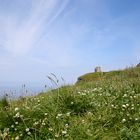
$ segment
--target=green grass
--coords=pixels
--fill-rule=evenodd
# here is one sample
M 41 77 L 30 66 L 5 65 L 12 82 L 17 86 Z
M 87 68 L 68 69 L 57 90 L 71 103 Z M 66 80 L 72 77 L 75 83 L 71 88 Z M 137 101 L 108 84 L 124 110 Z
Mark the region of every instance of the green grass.
M 140 140 L 140 69 L 136 68 L 131 68 L 121 71 L 115 71 L 103 73 L 98 73 L 96 74 L 92 73 L 86 75 L 86 80 L 81 81 L 72 86 L 64 86 L 54 90 L 49 91 L 46 93 L 41 93 L 37 96 L 29 97 L 24 98 L 10 102 L 8 102 L 5 98 L 0 101 L 0 139 L 5 140 L 13 139 L 14 140 L 57 140 Z M 91 78 L 93 75 L 93 79 Z
M 109 79 L 113 80 L 117 80 L 121 78 L 126 78 L 124 79 L 129 78 L 135 78 L 140 77 L 140 67 L 136 67 L 134 68 L 127 68 L 124 70 L 111 71 L 107 72 L 98 72 L 88 73 L 79 77 L 77 83 L 88 82 L 92 81 L 93 82 L 102 81 L 103 79 L 105 80 Z

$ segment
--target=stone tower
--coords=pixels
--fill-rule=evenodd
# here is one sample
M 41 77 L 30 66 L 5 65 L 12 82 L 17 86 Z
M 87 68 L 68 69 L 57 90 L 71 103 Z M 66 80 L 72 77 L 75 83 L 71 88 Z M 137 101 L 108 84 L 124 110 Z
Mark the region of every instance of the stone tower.
M 101 68 L 102 67 L 99 66 L 95 67 L 95 72 L 101 72 Z
M 140 63 L 136 65 L 136 67 L 140 67 Z

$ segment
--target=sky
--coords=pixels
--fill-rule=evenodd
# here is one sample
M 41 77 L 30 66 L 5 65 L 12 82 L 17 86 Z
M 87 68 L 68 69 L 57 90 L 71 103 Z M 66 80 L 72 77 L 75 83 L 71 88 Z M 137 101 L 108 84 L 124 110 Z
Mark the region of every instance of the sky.
M 38 86 L 42 84 L 48 84 L 47 75 L 53 73 L 59 77 L 57 78 L 63 77 L 68 84 L 75 82 L 78 76 L 89 72 L 93 72 L 96 66 L 101 66 L 102 70 L 105 71 L 121 69 L 134 65 L 140 62 L 140 0 L 0 0 L 0 86 L 15 86 L 21 84 L 26 83 Z

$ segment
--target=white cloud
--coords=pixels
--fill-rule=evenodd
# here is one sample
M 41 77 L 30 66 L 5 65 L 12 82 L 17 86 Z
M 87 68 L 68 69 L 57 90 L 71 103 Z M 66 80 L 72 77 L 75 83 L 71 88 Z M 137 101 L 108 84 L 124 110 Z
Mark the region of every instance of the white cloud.
M 49 24 L 53 22 L 59 15 L 62 12 L 66 5 L 68 1 L 68 0 L 62 2 L 61 0 L 41 0 L 39 1 L 35 0 L 37 1 L 32 1 L 32 6 L 28 16 L 26 18 L 22 19 L 22 23 L 18 17 L 10 15 L 9 17 L 4 17 L 4 15 L 1 15 L 0 17 L 0 21 L 2 21 L 0 24 L 0 31 L 2 31 L 2 33 L 1 33 L 4 37 L 5 38 L 1 39 L 1 46 L 3 47 L 14 55 L 24 55 L 28 53 L 35 45 L 42 35 L 44 31 L 42 30 L 47 30 Z

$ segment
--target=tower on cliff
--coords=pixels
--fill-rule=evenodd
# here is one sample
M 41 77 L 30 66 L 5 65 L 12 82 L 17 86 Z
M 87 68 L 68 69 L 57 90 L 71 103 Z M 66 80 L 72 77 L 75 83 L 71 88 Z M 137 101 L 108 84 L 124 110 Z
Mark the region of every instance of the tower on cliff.
M 101 72 L 101 68 L 102 67 L 99 66 L 95 67 L 95 72 Z

